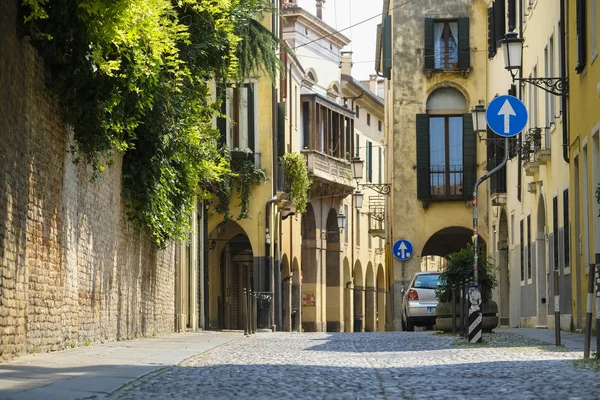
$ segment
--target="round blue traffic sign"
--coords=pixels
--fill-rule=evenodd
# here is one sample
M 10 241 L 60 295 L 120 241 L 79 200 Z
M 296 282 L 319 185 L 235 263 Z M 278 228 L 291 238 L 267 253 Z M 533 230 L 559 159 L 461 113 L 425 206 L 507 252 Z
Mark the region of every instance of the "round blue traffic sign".
M 402 239 L 395 242 L 392 249 L 394 255 L 398 260 L 403 261 L 408 260 L 412 256 L 413 252 L 413 246 L 408 240 Z
M 513 96 L 503 95 L 496 98 L 489 103 L 486 113 L 486 121 L 491 130 L 497 134 L 504 137 L 512 137 L 523 131 L 528 121 L 528 112 L 522 101 Z

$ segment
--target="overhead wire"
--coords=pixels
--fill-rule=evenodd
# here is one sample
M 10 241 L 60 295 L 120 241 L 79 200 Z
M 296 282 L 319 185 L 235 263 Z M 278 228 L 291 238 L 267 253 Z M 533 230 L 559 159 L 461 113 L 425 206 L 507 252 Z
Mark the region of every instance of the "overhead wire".
M 318 41 L 332 36 L 362 24 L 383 15 L 383 12 L 358 22 L 354 24 L 352 24 L 345 28 L 337 30 L 331 33 L 317 38 L 297 46 L 292 49 L 293 50 L 303 47 Z M 414 0 L 407 0 L 400 4 L 393 7 L 386 11 L 390 11 L 399 8 L 412 2 Z

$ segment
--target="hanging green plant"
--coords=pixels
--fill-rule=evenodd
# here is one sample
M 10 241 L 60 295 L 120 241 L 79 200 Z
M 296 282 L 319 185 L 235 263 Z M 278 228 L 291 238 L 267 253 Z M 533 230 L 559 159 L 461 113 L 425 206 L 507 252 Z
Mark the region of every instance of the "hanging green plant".
M 212 189 L 220 201 L 215 210 L 223 215 L 226 222 L 231 219 L 230 206 L 233 193 L 235 188 L 240 197 L 240 213 L 237 218 L 238 220 L 247 218 L 251 191 L 253 187 L 261 183 L 267 179 L 266 172 L 262 169 L 257 167 L 254 161 L 254 154 L 248 149 L 237 149 L 231 150 L 224 148 L 224 158 L 229 160 L 231 172 Z
M 283 165 L 285 176 L 291 185 L 290 192 L 292 199 L 298 213 L 302 213 L 306 211 L 306 207 L 308 199 L 308 191 L 310 187 L 310 182 L 308 176 L 305 157 L 299 153 L 293 152 L 284 154 L 283 159 Z

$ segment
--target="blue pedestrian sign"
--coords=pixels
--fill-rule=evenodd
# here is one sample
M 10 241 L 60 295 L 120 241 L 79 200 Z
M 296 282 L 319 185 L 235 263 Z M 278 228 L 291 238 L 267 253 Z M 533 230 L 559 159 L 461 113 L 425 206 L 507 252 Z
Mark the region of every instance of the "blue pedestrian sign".
M 522 101 L 513 96 L 503 95 L 496 98 L 489 103 L 486 113 L 486 121 L 491 130 L 497 134 L 504 137 L 512 137 L 523 131 L 528 121 L 528 112 Z
M 413 246 L 408 240 L 402 239 L 395 242 L 392 250 L 394 255 L 398 260 L 403 261 L 408 260 L 412 256 L 413 252 Z

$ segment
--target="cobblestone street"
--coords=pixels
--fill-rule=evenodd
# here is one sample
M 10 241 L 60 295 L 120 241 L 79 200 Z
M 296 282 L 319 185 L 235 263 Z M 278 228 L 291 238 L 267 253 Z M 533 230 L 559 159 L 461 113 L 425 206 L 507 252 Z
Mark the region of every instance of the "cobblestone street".
M 163 369 L 143 377 L 112 394 L 113 399 L 253 398 L 331 398 L 350 399 L 373 398 L 397 399 L 464 398 L 502 398 L 587 399 L 598 398 L 600 391 L 600 372 L 575 364 L 582 354 L 518 335 L 506 332 L 485 335 L 484 344 L 469 346 L 464 340 L 451 336 L 425 332 L 408 333 L 320 334 L 277 333 L 260 334 L 228 343 L 188 360 L 176 367 Z

